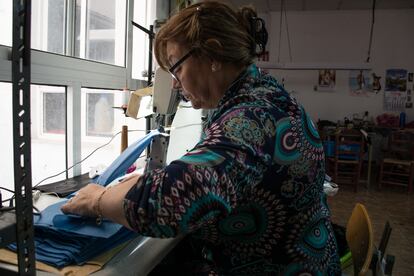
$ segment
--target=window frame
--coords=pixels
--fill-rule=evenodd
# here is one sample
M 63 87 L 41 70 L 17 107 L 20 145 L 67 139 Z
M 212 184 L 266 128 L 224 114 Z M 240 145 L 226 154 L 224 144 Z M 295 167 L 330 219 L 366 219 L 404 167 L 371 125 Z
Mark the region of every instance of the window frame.
M 66 87 L 64 86 L 37 85 L 38 87 L 38 95 L 36 95 L 36 100 L 38 104 L 38 110 L 36 110 L 39 125 L 36 125 L 36 132 L 34 135 L 32 132 L 32 138 L 38 139 L 53 140 L 57 141 L 62 140 L 62 135 L 66 135 L 66 124 L 64 127 L 65 132 L 61 134 L 59 133 L 46 132 L 44 129 L 45 115 L 45 107 L 44 105 L 45 95 L 49 93 L 59 94 L 63 94 L 65 97 L 65 104 L 66 102 Z M 63 91 L 56 91 L 54 87 L 58 87 L 63 89 Z M 66 116 L 66 105 L 64 111 Z M 66 117 L 65 119 L 65 125 L 66 123 Z M 34 85 L 36 84 L 32 84 L 32 86 Z
M 134 0 L 127 0 L 126 17 L 125 66 L 120 66 L 94 61 L 77 58 L 72 56 L 74 52 L 74 41 L 75 1 L 71 0 L 66 0 L 66 28 L 65 55 L 56 54 L 33 49 L 31 51 L 31 84 L 42 85 L 66 86 L 66 138 L 67 166 L 69 167 L 81 160 L 81 146 L 82 134 L 81 108 L 82 88 L 90 87 L 108 90 L 108 89 L 121 90 L 125 89 L 134 90 L 145 86 L 145 82 L 141 80 L 132 79 L 132 33 L 133 27 L 131 21 L 133 17 L 134 5 Z M 11 47 L 0 45 L 0 82 L 12 82 L 11 73 Z M 81 174 L 81 166 L 75 166 L 75 168 L 69 172 L 69 177 Z

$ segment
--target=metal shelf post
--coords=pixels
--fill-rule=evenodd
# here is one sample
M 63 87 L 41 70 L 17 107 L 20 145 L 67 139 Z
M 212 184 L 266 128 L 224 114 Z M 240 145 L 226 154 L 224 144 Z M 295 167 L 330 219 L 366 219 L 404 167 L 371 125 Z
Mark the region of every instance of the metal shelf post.
M 32 191 L 31 154 L 30 90 L 30 85 L 31 79 L 30 70 L 31 60 L 30 56 L 31 48 L 31 0 L 13 0 L 13 34 L 12 57 L 13 108 L 14 166 L 16 224 L 16 236 L 18 263 L 18 270 L 20 275 L 35 275 L 34 232 L 33 228 Z

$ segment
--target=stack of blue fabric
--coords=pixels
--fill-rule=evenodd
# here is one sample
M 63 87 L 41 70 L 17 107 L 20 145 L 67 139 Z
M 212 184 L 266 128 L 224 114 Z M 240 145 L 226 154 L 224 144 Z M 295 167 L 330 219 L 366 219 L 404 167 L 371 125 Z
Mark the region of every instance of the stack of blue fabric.
M 93 258 L 137 236 L 137 234 L 120 225 L 104 219 L 100 225 L 96 224 L 96 219 L 63 214 L 59 208 L 68 200 L 64 200 L 49 206 L 38 215 L 34 216 L 35 236 L 35 251 L 36 259 L 43 262 L 60 268 L 72 264 L 76 264 L 80 265 Z M 118 177 L 124 175 L 127 170 L 149 144 L 155 136 L 159 135 L 159 131 L 153 131 L 126 149 L 105 171 L 95 182 L 104 186 L 110 183 Z M 17 249 L 16 244 L 12 244 L 8 247 L 13 250 Z
M 109 221 L 104 220 L 100 225 L 96 224 L 95 219 L 68 215 L 63 214 L 59 208 L 67 201 L 65 200 L 52 205 L 43 210 L 40 215 L 34 217 L 35 231 L 35 254 L 37 260 L 60 268 L 70 264 L 76 264 L 80 265 L 96 256 L 125 242 L 135 237 L 135 233 L 120 225 Z M 16 244 L 12 244 L 9 248 L 16 250 Z

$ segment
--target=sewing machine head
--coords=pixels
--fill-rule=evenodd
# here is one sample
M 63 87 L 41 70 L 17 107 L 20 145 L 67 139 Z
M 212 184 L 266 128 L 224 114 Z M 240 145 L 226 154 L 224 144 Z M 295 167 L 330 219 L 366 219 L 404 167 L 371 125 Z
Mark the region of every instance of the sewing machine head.
M 153 110 L 155 117 L 160 116 L 165 116 L 174 114 L 176 111 L 181 98 L 179 90 L 172 87 L 172 78 L 170 74 L 159 67 L 155 72 L 154 83 L 153 87 L 148 87 L 136 90 L 131 93 L 127 107 L 126 114 L 128 116 L 137 119 L 137 117 L 140 106 L 141 99 L 142 97 L 152 95 L 153 106 Z
M 163 115 L 174 114 L 181 99 L 181 97 L 178 89 L 174 89 L 172 86 L 172 78 L 170 74 L 162 69 L 163 68 L 158 68 L 155 72 L 153 94 L 153 111 L 154 113 Z

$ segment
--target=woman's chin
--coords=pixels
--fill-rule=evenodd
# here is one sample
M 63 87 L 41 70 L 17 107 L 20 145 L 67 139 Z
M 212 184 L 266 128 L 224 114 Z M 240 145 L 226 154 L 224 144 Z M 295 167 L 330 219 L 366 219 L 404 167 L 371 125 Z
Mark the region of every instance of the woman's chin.
M 194 103 L 191 101 L 191 106 L 192 104 L 193 109 L 198 109 L 202 108 L 200 104 Z
M 192 106 L 194 109 L 198 109 L 202 108 L 202 106 L 200 102 L 198 101 L 190 100 L 190 102 Z

